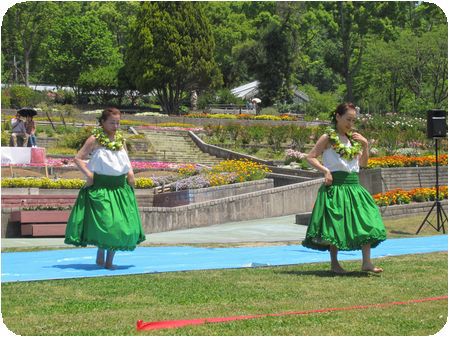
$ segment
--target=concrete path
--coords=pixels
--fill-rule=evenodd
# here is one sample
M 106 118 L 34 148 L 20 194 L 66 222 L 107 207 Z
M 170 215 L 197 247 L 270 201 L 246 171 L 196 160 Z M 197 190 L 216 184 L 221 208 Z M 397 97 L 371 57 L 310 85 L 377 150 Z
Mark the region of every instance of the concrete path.
M 251 242 L 270 242 L 300 241 L 304 238 L 306 231 L 306 226 L 295 224 L 295 214 L 286 216 L 221 224 L 205 227 L 149 234 L 147 236 L 147 240 L 142 244 L 188 244 L 211 243 L 228 243 Z M 1 244 L 2 248 L 20 247 L 40 247 L 38 246 L 53 247 L 68 246 L 64 244 L 64 238 L 1 238 Z

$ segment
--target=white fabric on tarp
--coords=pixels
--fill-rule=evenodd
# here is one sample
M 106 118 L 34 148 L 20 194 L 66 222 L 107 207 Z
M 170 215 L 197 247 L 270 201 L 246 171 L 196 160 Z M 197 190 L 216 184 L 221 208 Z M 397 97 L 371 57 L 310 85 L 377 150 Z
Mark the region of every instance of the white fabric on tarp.
M 27 164 L 31 163 L 31 154 L 32 148 L 30 147 L 1 147 L 1 163 L 2 165 L 7 164 Z

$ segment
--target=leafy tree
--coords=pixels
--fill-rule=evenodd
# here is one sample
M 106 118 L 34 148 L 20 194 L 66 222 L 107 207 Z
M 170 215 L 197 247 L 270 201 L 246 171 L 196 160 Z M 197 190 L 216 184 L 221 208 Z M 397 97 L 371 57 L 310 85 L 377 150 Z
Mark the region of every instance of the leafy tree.
M 121 64 L 121 58 L 118 50 L 114 45 L 113 37 L 106 24 L 93 15 L 76 16 L 62 17 L 55 26 L 47 42 L 48 63 L 47 68 L 47 73 L 50 79 L 56 84 L 62 86 L 68 86 L 76 88 L 77 95 L 80 95 L 82 90 L 81 86 L 88 83 L 86 74 L 97 70 L 98 74 L 102 74 L 101 77 L 107 80 L 106 87 L 111 80 L 111 75 L 104 75 L 106 70 L 118 70 Z M 83 81 L 79 82 L 81 74 Z
M 50 19 L 55 9 L 55 4 L 48 2 L 33 2 L 28 2 L 18 3 L 9 8 L 3 19 L 2 28 L 2 51 L 3 55 L 7 60 L 8 68 L 13 69 L 10 73 L 13 77 L 12 81 L 19 82 L 19 75 L 24 83 L 28 86 L 30 82 L 30 72 L 33 67 L 33 60 L 35 60 L 40 49 L 43 39 L 50 29 Z
M 141 6 L 132 43 L 127 53 L 126 62 L 132 78 L 140 92 L 145 93 L 155 92 L 165 112 L 172 114 L 179 113 L 178 109 L 182 98 L 193 90 L 201 90 L 219 81 L 219 70 L 214 60 L 214 42 L 209 24 L 203 13 L 202 4 L 193 2 L 144 2 Z
M 298 34 L 298 26 L 299 4 L 295 3 L 277 3 L 277 15 L 270 16 L 266 16 L 266 28 L 262 30 L 260 40 L 248 44 L 242 51 L 250 71 L 254 72 L 256 78 L 259 82 L 259 96 L 261 97 L 263 106 L 268 106 L 278 102 L 290 102 L 292 98 L 292 91 L 293 77 L 297 64 L 297 56 L 299 51 Z
M 85 93 L 90 93 L 94 95 L 99 96 L 101 102 L 105 103 L 110 102 L 111 99 L 117 95 L 113 92 L 118 88 L 118 74 L 119 70 L 118 65 L 112 65 L 108 66 L 98 67 L 91 70 L 86 71 L 80 74 L 78 79 L 77 84 L 81 91 Z
M 362 105 L 370 103 L 370 107 L 383 111 L 392 111 L 396 112 L 403 111 L 422 112 L 430 108 L 441 108 L 447 105 L 448 90 L 447 67 L 448 62 L 447 51 L 447 26 L 442 25 L 434 27 L 432 31 L 426 32 L 418 36 L 408 29 L 403 30 L 397 40 L 388 42 L 375 40 L 368 44 L 368 48 L 360 74 L 356 79 L 356 87 L 363 98 Z
M 389 40 L 395 37 L 396 27 L 393 23 L 398 17 L 402 18 L 402 7 L 395 3 L 385 2 L 329 2 L 324 4 L 324 8 L 332 14 L 333 22 L 330 23 L 328 32 L 332 43 L 328 44 L 329 49 L 326 50 L 325 59 L 332 69 L 344 78 L 346 87 L 346 91 L 345 100 L 352 101 L 355 99 L 353 90 L 354 78 L 360 71 L 363 56 L 366 50 L 367 37 L 371 35 L 375 35 L 382 39 Z
M 131 28 L 135 22 L 138 10 L 139 10 L 139 2 L 129 1 L 109 1 L 103 2 L 94 1 L 87 3 L 86 14 L 96 16 L 101 20 L 107 24 L 108 28 L 114 37 L 114 45 L 118 47 L 123 54 L 129 41 L 131 33 Z
M 216 62 L 220 69 L 222 74 L 223 83 L 226 88 L 241 84 L 243 82 L 249 80 L 251 74 L 248 73 L 244 63 L 239 62 L 236 50 L 239 50 L 239 45 L 253 39 L 257 32 L 257 30 L 251 19 L 247 18 L 243 10 L 243 2 L 210 2 L 205 7 L 205 14 L 209 19 L 213 36 L 215 41 L 215 49 L 214 53 Z

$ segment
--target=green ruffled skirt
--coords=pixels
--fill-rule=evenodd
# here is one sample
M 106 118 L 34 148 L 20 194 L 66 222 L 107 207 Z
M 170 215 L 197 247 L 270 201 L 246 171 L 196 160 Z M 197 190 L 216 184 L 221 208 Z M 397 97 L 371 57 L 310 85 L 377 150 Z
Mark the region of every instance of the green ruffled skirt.
M 361 249 L 362 245 L 370 243 L 372 248 L 376 247 L 380 242 L 386 239 L 386 231 L 379 210 L 372 197 L 366 189 L 359 184 L 359 178 L 357 173 L 351 173 L 340 171 L 332 172 L 333 180 L 332 185 L 328 186 L 322 185 L 319 190 L 308 227 L 305 240 L 301 244 L 306 247 L 323 251 L 329 250 L 330 245 L 334 245 L 340 250 L 348 251 Z
M 141 221 L 133 188 L 128 183 L 126 179 L 126 175 L 116 176 L 101 175 L 94 173 L 94 184 L 89 187 L 83 187 L 80 191 L 74 206 L 68 220 L 65 236 L 65 243 L 80 246 L 94 245 L 100 248 L 110 250 L 119 250 L 130 251 L 135 249 L 136 245 L 145 240 L 145 235 L 143 231 Z

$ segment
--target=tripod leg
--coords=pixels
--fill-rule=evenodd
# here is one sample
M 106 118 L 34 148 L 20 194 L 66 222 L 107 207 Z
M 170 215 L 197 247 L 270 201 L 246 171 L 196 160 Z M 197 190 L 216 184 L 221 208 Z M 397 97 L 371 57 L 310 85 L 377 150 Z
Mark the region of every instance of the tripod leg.
M 420 232 L 425 223 L 428 222 L 428 218 L 432 212 L 434 208 L 437 204 L 437 202 L 435 202 L 432 207 L 429 211 L 422 223 L 416 232 L 416 235 Z
M 442 226 L 443 234 L 445 234 L 445 228 L 444 224 L 449 221 L 445 212 L 445 211 L 440 202 L 439 201 L 437 212 L 438 222 L 441 221 L 438 224 L 439 229 L 438 232 Z

